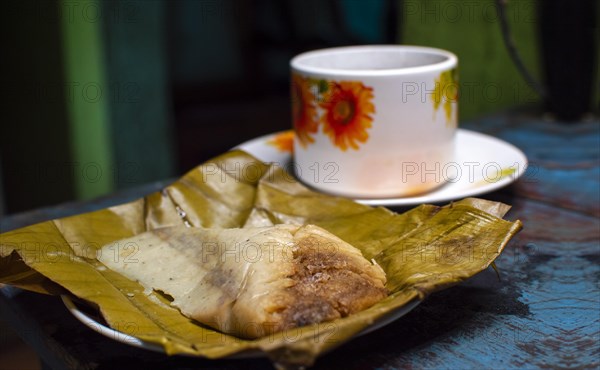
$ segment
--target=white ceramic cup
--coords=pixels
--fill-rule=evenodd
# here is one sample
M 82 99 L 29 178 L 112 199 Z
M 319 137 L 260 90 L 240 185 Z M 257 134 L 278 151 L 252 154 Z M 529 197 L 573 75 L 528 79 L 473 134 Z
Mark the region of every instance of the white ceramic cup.
M 306 184 L 320 191 L 357 198 L 382 198 L 411 196 L 429 191 L 445 183 L 449 177 L 447 165 L 453 161 L 455 131 L 457 126 L 457 99 L 458 95 L 457 56 L 447 51 L 425 47 L 395 45 L 342 47 L 312 51 L 298 55 L 291 60 L 291 86 L 293 123 L 295 132 L 294 145 L 294 167 L 297 177 Z

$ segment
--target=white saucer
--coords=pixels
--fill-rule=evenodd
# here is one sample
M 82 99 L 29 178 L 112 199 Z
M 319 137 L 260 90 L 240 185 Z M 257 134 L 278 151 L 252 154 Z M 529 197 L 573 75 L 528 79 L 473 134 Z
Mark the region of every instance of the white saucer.
M 458 129 L 456 136 L 456 150 L 455 159 L 448 168 L 455 174 L 445 184 L 430 192 L 419 196 L 392 198 L 354 199 L 360 203 L 375 206 L 411 206 L 426 203 L 440 203 L 491 192 L 507 185 L 515 181 L 525 173 L 528 165 L 528 161 L 524 153 L 513 145 L 497 138 L 470 130 Z M 261 161 L 273 163 L 289 169 L 292 159 L 290 152 L 280 150 L 270 143 L 278 133 L 274 133 L 256 138 L 241 144 L 233 148 L 243 150 L 254 156 Z

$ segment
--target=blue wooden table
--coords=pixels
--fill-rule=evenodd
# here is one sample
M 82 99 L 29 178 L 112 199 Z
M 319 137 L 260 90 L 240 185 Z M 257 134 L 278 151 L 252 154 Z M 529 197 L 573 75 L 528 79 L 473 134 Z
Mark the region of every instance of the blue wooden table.
M 514 205 L 507 218 L 522 220 L 525 227 L 509 245 L 497 262 L 501 279 L 492 271 L 485 271 L 464 284 L 436 293 L 407 315 L 385 327 L 348 343 L 318 359 L 314 369 L 393 369 L 400 368 L 485 369 L 529 368 L 600 369 L 600 124 L 597 120 L 572 124 L 547 122 L 536 116 L 523 113 L 508 113 L 468 123 L 462 126 L 499 137 L 520 147 L 527 155 L 531 164 L 526 175 L 513 185 L 484 197 Z M 0 292 L 0 314 L 37 351 L 48 369 L 186 369 L 199 368 L 222 369 L 270 369 L 270 363 L 263 359 L 214 361 L 181 357 L 172 357 L 127 346 L 108 339 L 83 326 L 69 314 L 58 298 L 4 288 Z M 97 209 L 129 200 L 158 189 L 166 183 L 156 183 L 91 202 L 68 204 L 5 218 L 0 224 L 2 232 L 44 220 Z

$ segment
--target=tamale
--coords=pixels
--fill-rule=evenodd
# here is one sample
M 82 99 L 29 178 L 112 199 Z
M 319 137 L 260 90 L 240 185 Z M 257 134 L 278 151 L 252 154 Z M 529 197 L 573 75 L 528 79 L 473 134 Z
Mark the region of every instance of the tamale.
M 98 260 L 111 269 L 144 286 L 149 293 L 153 290 L 163 293 L 186 316 L 226 333 L 245 338 L 257 338 L 286 329 L 332 320 L 366 309 L 387 296 L 385 272 L 376 264 L 367 261 L 357 249 L 325 230 L 313 225 L 280 225 L 268 227 L 225 229 L 191 228 L 180 226 L 158 229 L 106 245 L 99 250 Z

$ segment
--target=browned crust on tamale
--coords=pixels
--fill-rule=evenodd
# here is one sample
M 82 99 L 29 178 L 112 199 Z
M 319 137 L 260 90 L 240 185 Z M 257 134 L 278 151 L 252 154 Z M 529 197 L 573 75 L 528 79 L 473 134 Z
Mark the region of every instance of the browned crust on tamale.
M 305 238 L 300 240 L 293 254 L 295 272 L 290 278 L 296 283 L 287 289 L 292 302 L 280 311 L 281 319 L 285 329 L 333 320 L 342 317 L 361 311 L 371 306 L 387 296 L 387 292 L 381 280 L 376 279 L 361 270 L 359 265 L 352 261 L 353 256 L 349 256 L 341 252 L 332 245 L 328 248 L 314 238 Z

